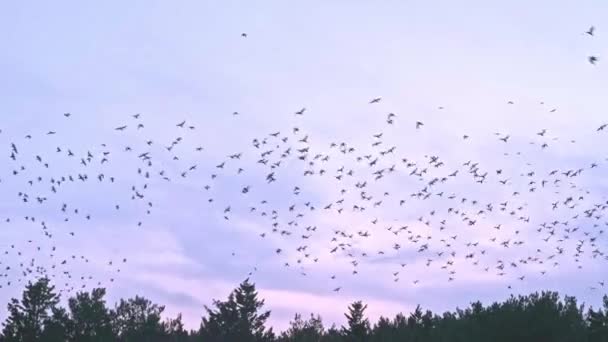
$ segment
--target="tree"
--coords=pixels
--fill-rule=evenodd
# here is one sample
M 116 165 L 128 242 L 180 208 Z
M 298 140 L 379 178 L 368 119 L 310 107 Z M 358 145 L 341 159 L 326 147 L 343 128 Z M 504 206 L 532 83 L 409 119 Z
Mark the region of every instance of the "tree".
M 68 304 L 70 310 L 71 328 L 70 340 L 76 342 L 98 342 L 114 340 L 115 336 L 112 327 L 112 316 L 110 310 L 106 307 L 106 303 L 104 298 L 106 291 L 102 288 L 95 288 L 90 293 L 86 292 L 78 292 L 76 296 L 69 299 Z
M 603 309 L 596 311 L 589 309 L 587 316 L 587 319 L 589 327 L 589 341 L 592 342 L 606 341 L 606 337 L 608 337 L 608 296 L 604 295 L 603 300 Z
M 9 316 L 4 324 L 3 335 L 3 341 L 9 341 L 32 342 L 41 340 L 45 322 L 48 320 L 52 310 L 56 306 L 59 301 L 59 297 L 54 291 L 54 286 L 50 285 L 50 280 L 47 278 L 40 278 L 34 283 L 28 282 L 22 295 L 21 301 L 14 298 L 9 302 L 8 306 Z
M 44 328 L 41 340 L 47 342 L 63 342 L 68 341 L 72 331 L 73 331 L 73 323 L 69 316 L 68 312 L 63 308 L 52 308 L 52 316 L 46 319 L 44 323 Z
M 383 341 L 391 341 L 395 339 L 394 326 L 391 321 L 387 318 L 381 316 L 376 324 L 372 330 L 371 335 L 371 340 L 380 342 Z
M 266 329 L 265 324 L 270 315 L 270 311 L 259 313 L 264 304 L 264 300 L 258 299 L 255 285 L 251 284 L 247 279 L 236 289 L 230 294 L 227 301 L 223 302 L 216 300 L 212 301 L 216 309 L 211 309 L 205 306 L 208 317 L 203 318 L 199 334 L 206 341 L 228 342 L 231 341 L 254 342 L 274 341 L 274 335 L 271 329 Z
M 340 342 L 344 341 L 343 337 L 340 331 L 335 325 L 336 324 L 332 324 L 332 326 L 326 331 L 321 340 L 323 342 Z
M 280 341 L 299 342 L 316 342 L 320 341 L 324 334 L 324 329 L 321 317 L 311 314 L 309 320 L 303 320 L 300 314 L 295 314 L 294 320 L 290 322 L 290 328 L 281 335 Z
M 367 341 L 370 329 L 369 321 L 365 317 L 364 312 L 368 306 L 363 304 L 361 301 L 356 301 L 350 305 L 348 309 L 349 313 L 344 315 L 347 318 L 348 328 L 343 328 L 343 332 L 347 342 L 354 342 Z
M 208 316 L 203 318 L 200 330 L 196 333 L 185 331 L 181 316 L 161 322 L 161 318 L 164 308 L 140 297 L 119 301 L 114 310 L 106 308 L 104 288 L 78 293 L 68 300 L 68 310 L 58 306 L 59 297 L 47 278 L 26 285 L 21 300 L 12 299 L 8 305 L 9 312 L 0 341 L 89 342 L 103 341 L 184 342 L 196 341 L 213 342 L 359 342 L 363 341 L 456 342 L 539 342 L 608 342 L 608 295 L 603 298 L 603 308 L 586 310 L 572 297 L 561 298 L 556 292 L 533 293 L 525 296 L 512 296 L 505 301 L 485 306 L 480 302 L 474 302 L 468 307 L 438 316 L 417 306 L 409 315 L 398 314 L 392 319 L 381 317 L 371 330 L 365 315 L 366 306 L 360 302 L 351 303 L 346 314 L 348 324 L 340 330 L 333 325 L 328 329 L 324 328 L 321 318 L 311 314 L 308 320 L 297 314 L 279 339 L 275 339 L 271 329 L 264 327 L 271 312 L 263 310 L 264 301 L 258 298 L 254 285 L 246 281 L 230 293 L 226 301 L 214 300 L 214 309 L 206 308 Z
M 168 337 L 167 341 L 174 342 L 184 342 L 189 341 L 189 333 L 185 329 L 182 320 L 182 315 L 178 313 L 178 316 L 174 319 L 170 319 L 163 323 L 163 328 L 166 333 Z
M 113 324 L 117 332 L 120 341 L 140 341 L 144 342 L 165 340 L 166 335 L 164 326 L 161 322 L 161 317 L 164 307 L 154 304 L 149 300 L 142 297 L 136 296 L 137 297 L 126 300 L 121 299 L 114 312 L 114 320 Z

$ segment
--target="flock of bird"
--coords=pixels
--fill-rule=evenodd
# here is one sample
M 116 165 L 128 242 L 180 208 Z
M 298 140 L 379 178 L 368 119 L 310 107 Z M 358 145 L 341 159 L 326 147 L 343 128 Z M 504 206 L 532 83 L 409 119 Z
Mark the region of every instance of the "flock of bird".
M 79 193 L 98 199 L 108 215 L 119 215 L 127 206 L 136 219 L 128 229 L 144 229 L 158 206 L 150 190 L 156 187 L 204 180 L 196 185 L 207 211 L 215 213 L 228 226 L 235 218 L 255 223 L 260 230 L 256 238 L 266 240 L 258 246 L 270 248 L 280 270 L 295 270 L 301 277 L 318 270 L 329 270 L 327 277 L 331 290 L 338 292 L 364 270 L 364 265 L 389 265 L 389 281 L 419 286 L 426 281 L 424 270 L 437 274 L 441 281 L 455 282 L 465 267 L 483 276 L 503 279 L 507 288 L 533 277 L 545 277 L 561 269 L 583 269 L 589 262 L 608 263 L 608 253 L 605 249 L 608 199 L 586 186 L 586 175 L 599 175 L 608 164 L 608 160 L 593 160 L 563 168 L 546 169 L 522 152 L 509 133 L 490 133 L 497 148 L 503 151 L 501 167 L 476 159 L 453 162 L 454 157 L 430 153 L 419 156 L 402 155 L 400 146 L 389 143 L 386 137 L 396 130 L 410 129 L 413 135 L 433 128 L 420 119 L 411 122 L 392 112 L 384 114 L 382 131 L 370 132 L 365 144 L 337 140 L 327 142 L 317 141 L 299 125 L 311 112 L 304 107 L 292 113 L 294 125 L 251 137 L 250 144 L 228 155 L 217 163 L 202 165 L 211 146 L 190 145 L 198 133 L 197 126 L 186 119 L 173 123 L 171 142 L 159 142 L 146 134 L 146 115 L 134 114 L 111 131 L 113 143 L 121 136 L 138 137 L 138 143 L 125 146 L 107 143 L 88 147 L 86 140 L 77 146 L 61 146 L 61 136 L 75 115 L 62 114 L 63 123 L 42 132 L 16 136 L 7 128 L 0 132 L 0 139 L 7 142 L 0 180 L 0 186 L 17 189 L 15 194 L 3 188 L 3 202 L 13 201 L 29 213 L 22 216 L 4 212 L 2 230 L 14 229 L 32 235 L 17 242 L 2 240 L 0 262 L 0 288 L 19 286 L 32 277 L 48 276 L 66 293 L 113 282 L 128 259 L 120 255 L 111 260 L 92 260 L 86 255 L 69 250 L 65 239 L 77 239 L 98 216 L 77 200 L 67 201 Z M 549 144 L 556 140 L 548 129 L 540 129 L 528 142 L 543 151 L 551 148 Z M 86 270 L 89 263 L 103 265 L 111 274 L 102 280 Z M 238 186 L 237 192 L 219 197 L 213 195 L 224 191 L 220 178 Z M 589 129 L 589 134 L 608 135 L 608 123 Z M 378 106 L 384 99 L 376 96 L 361 105 Z M 332 272 L 332 264 L 345 264 L 348 272 Z M 604 286 L 604 279 L 598 279 L 588 288 L 594 290 Z M 475 137 L 462 133 L 459 144 L 466 144 Z M 32 150 L 34 139 L 45 147 L 46 151 Z M 201 162 L 185 165 L 185 154 Z M 107 191 L 96 193 L 103 186 L 115 189 L 110 196 Z M 34 231 L 22 230 L 26 224 L 39 229 Z M 287 192 L 285 199 L 270 195 Z M 595 31 L 592 26 L 586 33 L 592 37 Z M 229 251 L 237 259 L 241 252 Z M 233 111 L 232 115 L 236 121 L 240 114 Z

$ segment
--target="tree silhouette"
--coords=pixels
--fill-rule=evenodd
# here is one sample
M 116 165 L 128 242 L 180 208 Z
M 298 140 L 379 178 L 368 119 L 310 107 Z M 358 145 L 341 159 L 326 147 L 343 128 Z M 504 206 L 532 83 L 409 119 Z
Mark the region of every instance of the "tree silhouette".
M 65 308 L 55 307 L 50 310 L 52 310 L 52 315 L 44 321 L 44 329 L 42 333 L 41 340 L 47 342 L 62 342 L 69 341 L 70 334 L 73 329 L 73 325 L 68 313 Z
M 326 332 L 321 341 L 324 342 L 341 342 L 344 340 L 341 331 L 333 324 Z
M 9 315 L 4 325 L 3 334 L 3 341 L 13 341 L 32 342 L 41 340 L 45 322 L 49 319 L 52 309 L 56 306 L 59 301 L 59 297 L 54 291 L 54 286 L 50 286 L 48 278 L 42 278 L 33 283 L 29 282 L 26 286 L 21 301 L 14 298 L 8 303 L 8 307 Z
M 365 311 L 368 305 L 363 305 L 362 301 L 356 301 L 350 305 L 348 309 L 349 313 L 345 314 L 347 321 L 348 327 L 343 329 L 343 331 L 346 341 L 351 342 L 360 342 L 367 341 L 370 329 L 369 321 L 365 317 L 364 311 Z
M 290 322 L 290 326 L 288 330 L 284 332 L 279 339 L 279 341 L 290 342 L 316 342 L 321 340 L 324 334 L 324 328 L 321 317 L 311 314 L 309 320 L 303 320 L 300 314 L 295 314 L 294 320 Z
M 589 326 L 589 341 L 592 342 L 606 341 L 608 334 L 608 296 L 605 295 L 603 298 L 603 309 L 599 309 L 598 312 L 594 311 L 590 308 L 587 315 L 587 319 Z
M 137 296 L 134 298 L 126 300 L 121 299 L 115 310 L 113 324 L 117 332 L 120 341 L 160 341 L 164 340 L 166 336 L 164 327 L 161 321 L 161 316 L 165 306 L 159 306 L 142 297 Z
M 372 330 L 371 334 L 372 338 L 371 340 L 375 342 L 376 341 L 380 342 L 383 341 L 390 341 L 395 339 L 395 330 L 391 320 L 382 316 L 375 325 Z
M 215 300 L 213 309 L 205 307 L 208 316 L 203 318 L 199 331 L 187 332 L 180 316 L 162 321 L 163 307 L 141 297 L 120 300 L 113 311 L 106 307 L 105 289 L 94 289 L 90 292 L 80 292 L 68 299 L 68 310 L 58 306 L 59 298 L 47 278 L 25 285 L 21 300 L 12 299 L 8 305 L 8 316 L 5 322 L 0 341 L 88 342 L 102 341 L 147 342 L 165 341 L 174 342 L 233 342 L 358 342 L 362 341 L 379 342 L 488 342 L 608 342 L 608 296 L 603 297 L 603 306 L 596 310 L 579 305 L 574 297 L 561 297 L 555 292 L 534 293 L 524 296 L 512 296 L 504 301 L 485 306 L 480 302 L 472 302 L 469 307 L 437 315 L 418 306 L 408 315 L 398 314 L 392 318 L 382 317 L 371 327 L 365 316 L 366 304 L 355 302 L 348 307 L 346 326 L 338 330 L 334 324 L 326 330 L 320 316 L 311 314 L 307 320 L 297 313 L 287 329 L 278 338 L 265 326 L 271 312 L 263 310 L 264 301 L 259 299 L 254 285 L 247 280 L 230 293 L 226 301 Z
M 69 299 L 68 304 L 70 311 L 71 324 L 70 341 L 97 342 L 115 340 L 112 323 L 112 316 L 110 310 L 106 307 L 106 303 L 104 298 L 106 293 L 105 289 L 97 288 L 89 292 L 78 292 L 76 296 Z
M 215 309 L 211 309 L 205 306 L 208 316 L 203 319 L 199 333 L 204 339 L 204 341 L 215 341 L 222 342 L 227 341 L 259 342 L 274 341 L 274 335 L 271 329 L 266 329 L 265 324 L 270 315 L 270 311 L 259 313 L 257 312 L 262 309 L 265 300 L 259 300 L 255 289 L 255 285 L 250 283 L 247 278 L 243 283 L 229 295 L 228 300 L 224 302 L 214 300 Z
M 168 337 L 165 341 L 174 342 L 186 342 L 190 340 L 190 336 L 188 332 L 184 327 L 182 320 L 182 315 L 178 313 L 178 316 L 174 319 L 170 319 L 163 323 L 163 328 L 166 333 Z

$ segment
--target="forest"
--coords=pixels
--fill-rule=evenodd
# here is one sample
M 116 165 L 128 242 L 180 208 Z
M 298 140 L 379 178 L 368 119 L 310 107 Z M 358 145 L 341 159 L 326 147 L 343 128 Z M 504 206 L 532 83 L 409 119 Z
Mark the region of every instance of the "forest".
M 180 314 L 174 318 L 163 318 L 164 307 L 142 297 L 122 299 L 111 309 L 105 299 L 106 289 L 96 288 L 89 292 L 79 292 L 67 300 L 67 308 L 60 306 L 60 296 L 47 277 L 26 285 L 21 299 L 13 298 L 7 305 L 8 313 L 2 325 L 1 342 L 19 342 L 41 341 L 50 342 L 155 341 L 185 342 L 194 341 L 227 342 L 315 342 L 406 341 L 426 342 L 451 341 L 458 342 L 493 341 L 546 342 L 577 341 L 608 341 L 608 296 L 603 297 L 603 308 L 586 308 L 573 297 L 562 297 L 556 292 L 533 293 L 525 296 L 512 296 L 505 301 L 486 306 L 474 301 L 469 307 L 437 315 L 418 306 L 410 315 L 398 314 L 394 317 L 381 317 L 375 322 L 370 322 L 365 313 L 367 306 L 361 301 L 354 302 L 346 309 L 346 326 L 325 326 L 319 314 L 306 317 L 296 313 L 286 331 L 276 332 L 266 323 L 272 312 L 264 309 L 264 300 L 259 297 L 254 284 L 246 280 L 230 293 L 226 300 L 213 300 L 212 307 L 201 308 L 201 322 L 198 329 L 186 330 Z

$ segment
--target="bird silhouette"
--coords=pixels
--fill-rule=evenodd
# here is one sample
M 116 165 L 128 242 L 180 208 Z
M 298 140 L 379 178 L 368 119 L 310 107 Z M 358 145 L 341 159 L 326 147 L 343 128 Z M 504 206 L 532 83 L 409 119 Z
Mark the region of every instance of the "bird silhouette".
M 242 131 L 217 131 L 189 116 L 176 124 L 170 118 L 161 132 L 153 132 L 149 115 L 125 115 L 136 123 L 105 129 L 101 125 L 77 140 L 64 133 L 81 129 L 73 120 L 55 120 L 51 124 L 2 132 L 6 142 L 0 185 L 11 189 L 3 193 L 3 203 L 13 203 L 18 210 L 5 210 L 1 229 L 13 229 L 23 235 L 4 247 L 1 262 L 13 284 L 34 277 L 21 264 L 30 256 L 47 267 L 40 273 L 55 276 L 70 291 L 94 284 L 86 271 L 93 269 L 91 264 L 103 266 L 103 278 L 95 278 L 96 285 L 117 282 L 132 269 L 128 262 L 139 250 L 120 248 L 122 232 L 145 237 L 150 223 L 166 221 L 158 216 L 202 218 L 216 222 L 205 229 L 206 239 L 201 246 L 213 245 L 222 254 L 250 267 L 262 262 L 285 274 L 332 280 L 334 293 L 363 278 L 405 288 L 427 284 L 427 279 L 458 285 L 469 268 L 488 277 L 502 278 L 505 284 L 532 284 L 566 269 L 576 271 L 608 258 L 605 250 L 608 202 L 600 190 L 594 189 L 591 180 L 602 175 L 608 159 L 592 152 L 565 162 L 557 157 L 564 147 L 588 139 L 590 146 L 601 143 L 608 124 L 589 128 L 580 138 L 557 129 L 551 119 L 528 123 L 507 134 L 456 126 L 445 129 L 415 120 L 416 135 L 407 136 L 413 125 L 406 115 L 390 113 L 371 118 L 376 124 L 332 132 L 327 140 L 311 125 L 305 107 L 262 130 L 257 125 L 244 127 Z M 237 250 L 211 238 L 213 228 L 232 238 L 243 229 L 255 231 L 256 247 L 268 253 Z M 103 246 L 112 260 L 88 252 L 85 242 L 98 239 L 95 227 L 106 224 L 109 216 L 116 225 L 105 239 L 117 245 Z M 525 108 L 526 104 L 508 100 L 510 110 Z M 344 276 L 337 277 L 334 265 L 344 262 Z M 235 127 L 248 117 L 243 116 L 230 121 Z M 584 285 L 603 287 L 596 279 Z M 476 143 L 484 143 L 483 152 L 475 150 Z M 206 143 L 206 136 L 213 133 L 213 144 Z M 369 104 L 382 102 L 379 96 L 370 100 Z M 427 145 L 421 136 L 434 139 Z M 38 230 L 24 229 L 29 224 Z
M 589 56 L 588 58 L 589 64 L 590 62 L 593 66 L 594 65 L 598 62 L 599 58 L 596 56 Z

